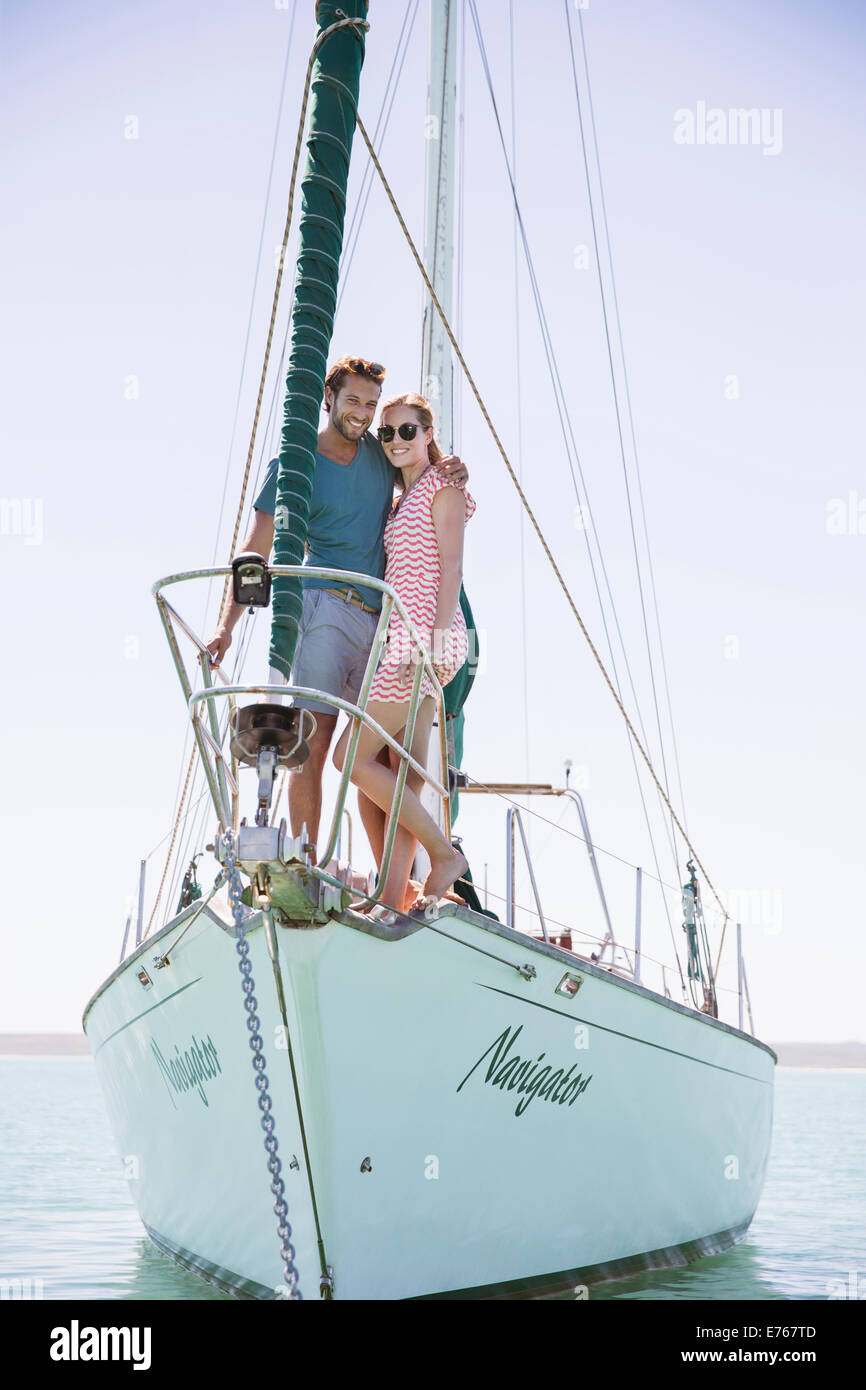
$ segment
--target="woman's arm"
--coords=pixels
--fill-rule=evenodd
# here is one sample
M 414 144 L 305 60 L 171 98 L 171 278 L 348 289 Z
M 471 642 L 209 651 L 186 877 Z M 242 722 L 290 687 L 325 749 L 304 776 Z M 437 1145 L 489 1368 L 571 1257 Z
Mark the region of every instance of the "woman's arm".
M 458 603 L 462 577 L 462 566 L 465 526 L 466 500 L 462 489 L 449 485 L 437 491 L 432 501 L 432 514 L 440 561 L 441 573 L 434 624 L 434 653 L 437 641 L 436 634 L 447 632 L 453 623 Z

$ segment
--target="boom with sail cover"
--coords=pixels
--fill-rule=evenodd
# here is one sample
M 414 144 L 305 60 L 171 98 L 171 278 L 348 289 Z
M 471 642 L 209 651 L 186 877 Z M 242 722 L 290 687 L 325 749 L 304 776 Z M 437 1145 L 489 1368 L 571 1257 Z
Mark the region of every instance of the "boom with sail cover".
M 317 55 L 312 78 L 306 167 L 303 179 L 296 282 L 292 312 L 292 332 L 276 486 L 274 559 L 277 565 L 301 565 L 304 559 L 320 412 L 333 326 L 346 203 L 346 187 L 355 125 L 360 73 L 365 53 L 366 0 L 352 0 L 349 7 L 356 24 L 346 23 L 346 12 L 332 0 L 319 0 L 317 7 Z M 275 577 L 269 663 L 289 679 L 296 645 L 301 608 L 301 585 L 296 577 Z

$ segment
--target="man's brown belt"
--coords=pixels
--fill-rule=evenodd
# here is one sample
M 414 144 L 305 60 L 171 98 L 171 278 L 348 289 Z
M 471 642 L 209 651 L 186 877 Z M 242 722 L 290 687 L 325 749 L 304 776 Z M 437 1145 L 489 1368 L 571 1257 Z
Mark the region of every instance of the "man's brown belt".
M 374 608 L 363 601 L 359 595 L 349 588 L 326 588 L 325 592 L 329 593 L 337 597 L 346 602 L 351 603 L 366 612 L 372 614 L 376 614 L 380 611 Z

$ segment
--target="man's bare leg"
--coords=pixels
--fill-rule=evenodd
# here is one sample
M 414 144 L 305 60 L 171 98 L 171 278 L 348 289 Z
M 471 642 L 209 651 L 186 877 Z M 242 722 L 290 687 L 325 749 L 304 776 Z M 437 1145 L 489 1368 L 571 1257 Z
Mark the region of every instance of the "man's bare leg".
M 292 835 L 296 837 L 301 834 L 302 826 L 306 824 L 309 843 L 316 846 L 318 837 L 322 797 L 322 775 L 337 721 L 337 715 L 316 712 L 317 727 L 309 742 L 309 756 L 297 771 L 289 774 L 289 807 Z

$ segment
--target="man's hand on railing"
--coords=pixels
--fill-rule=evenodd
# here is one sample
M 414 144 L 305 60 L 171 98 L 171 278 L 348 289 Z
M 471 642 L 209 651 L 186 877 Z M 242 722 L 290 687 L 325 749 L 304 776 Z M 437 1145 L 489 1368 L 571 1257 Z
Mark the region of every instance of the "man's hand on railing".
M 210 655 L 211 665 L 218 666 L 224 658 L 232 642 L 232 634 L 223 627 L 219 627 L 213 638 L 206 645 L 206 649 Z

